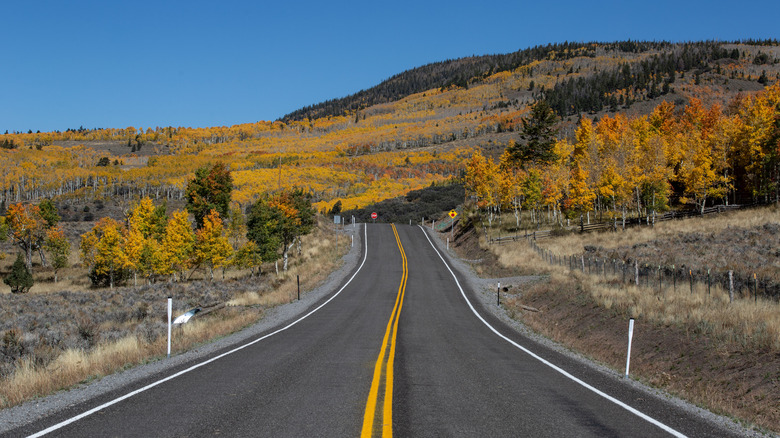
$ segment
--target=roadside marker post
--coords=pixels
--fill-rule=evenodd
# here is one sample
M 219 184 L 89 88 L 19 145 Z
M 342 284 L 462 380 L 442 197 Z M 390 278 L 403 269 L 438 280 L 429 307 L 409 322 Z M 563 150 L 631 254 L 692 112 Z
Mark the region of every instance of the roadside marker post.
M 171 338 L 172 316 L 172 298 L 170 295 L 167 300 L 168 329 L 167 350 L 167 357 L 170 358 L 171 350 Z
M 501 285 L 499 281 L 497 284 L 497 305 L 500 306 L 500 291 Z
M 299 275 L 296 275 L 297 285 L 297 298 L 299 302 L 300 300 L 300 279 Z
M 626 365 L 625 378 L 628 378 L 629 373 L 631 350 L 632 341 L 634 325 L 634 318 L 630 318 L 629 323 L 628 343 L 627 360 Z
M 452 238 L 454 235 L 454 230 L 455 222 L 454 220 L 457 215 L 457 211 L 453 209 L 448 214 L 452 220 L 451 223 L 451 233 L 450 237 Z

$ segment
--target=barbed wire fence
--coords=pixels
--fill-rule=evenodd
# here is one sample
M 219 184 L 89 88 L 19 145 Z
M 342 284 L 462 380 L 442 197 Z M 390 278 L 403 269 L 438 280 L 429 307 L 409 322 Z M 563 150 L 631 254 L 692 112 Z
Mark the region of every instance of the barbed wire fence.
M 692 294 L 705 292 L 709 295 L 717 288 L 727 292 L 731 303 L 737 299 L 752 299 L 757 302 L 758 296 L 780 302 L 780 284 L 773 279 L 761 278 L 754 272 L 741 272 L 719 267 L 700 267 L 677 265 L 652 264 L 633 259 L 617 259 L 605 257 L 594 257 L 585 253 L 567 256 L 556 254 L 538 245 L 536 241 L 554 237 L 557 230 L 525 230 L 524 233 L 489 239 L 490 243 L 524 240 L 529 241 L 536 253 L 549 264 L 566 267 L 570 270 L 600 276 L 626 285 L 631 284 L 664 293 L 667 287 L 671 287 L 673 291 L 686 290 Z M 643 218 L 635 218 L 624 220 L 615 219 L 611 221 L 571 226 L 569 231 L 591 232 L 596 231 L 616 231 L 631 227 L 646 225 L 651 227 L 657 222 L 683 219 L 721 213 L 727 211 L 754 207 L 762 204 L 743 204 L 726 206 L 721 205 L 694 212 L 668 212 L 662 215 L 653 215 Z

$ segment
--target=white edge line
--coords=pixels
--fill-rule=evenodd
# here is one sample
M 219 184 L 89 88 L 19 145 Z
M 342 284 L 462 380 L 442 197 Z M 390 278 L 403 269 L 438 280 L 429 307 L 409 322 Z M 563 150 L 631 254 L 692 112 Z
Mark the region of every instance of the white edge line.
M 200 363 L 143 387 L 91 409 L 69 419 L 63 421 L 48 428 L 29 436 L 29 438 L 33 438 L 40 437 L 80 420 L 97 412 L 134 396 L 175 378 L 248 347 L 265 339 L 288 329 L 305 319 L 326 305 L 342 292 L 351 282 L 361 270 L 365 263 L 367 256 L 367 228 L 364 223 L 364 257 L 362 262 L 356 271 L 340 289 L 326 301 L 305 315 L 286 326 L 252 341 Z
M 683 438 L 685 435 L 619 400 L 601 391 L 572 375 L 566 371 L 534 353 L 505 336 L 487 322 L 475 309 L 467 297 L 456 276 L 441 254 L 430 239 L 427 232 L 422 227 L 418 225 L 434 250 L 440 258 L 454 279 L 463 297 L 471 310 L 477 317 L 483 323 L 494 333 L 514 346 L 576 383 L 604 398 L 625 409 L 639 417 L 653 424 L 674 436 Z

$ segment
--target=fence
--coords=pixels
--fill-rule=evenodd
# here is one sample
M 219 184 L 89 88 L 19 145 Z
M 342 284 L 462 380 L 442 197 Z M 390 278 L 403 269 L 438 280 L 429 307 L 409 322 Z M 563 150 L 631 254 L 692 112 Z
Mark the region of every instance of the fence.
M 600 275 L 619 277 L 624 284 L 632 283 L 661 291 L 665 285 L 674 288 L 687 286 L 692 293 L 695 287 L 705 286 L 708 292 L 716 285 L 729 292 L 731 300 L 738 298 L 756 298 L 760 296 L 780 301 L 780 284 L 772 280 L 758 278 L 755 273 L 746 277 L 744 273 L 736 273 L 732 271 L 707 269 L 682 266 L 672 266 L 641 264 L 636 261 L 594 258 L 584 254 L 577 256 L 559 256 L 539 247 L 535 241 L 552 237 L 559 233 L 565 233 L 579 230 L 585 232 L 617 230 L 635 226 L 648 225 L 652 226 L 655 222 L 660 222 L 721 213 L 726 211 L 750 208 L 765 204 L 759 203 L 736 205 L 720 205 L 706 208 L 702 211 L 667 212 L 661 215 L 654 214 L 639 218 L 631 218 L 565 227 L 561 230 L 527 230 L 522 234 L 489 239 L 490 242 L 514 241 L 522 239 L 529 240 L 535 250 L 549 263 Z
M 718 286 L 729 293 L 730 301 L 740 298 L 757 300 L 759 296 L 775 300 L 780 300 L 780 284 L 774 281 L 758 278 L 755 273 L 747 276 L 731 271 L 706 269 L 689 267 L 642 264 L 635 260 L 622 260 L 592 257 L 586 254 L 566 256 L 560 256 L 538 246 L 535 240 L 531 240 L 532 247 L 547 263 L 560 266 L 590 274 L 613 278 L 623 284 L 633 284 L 662 292 L 664 287 L 683 288 L 693 293 L 695 289 L 706 288 L 708 295 L 714 287 Z
M 619 219 L 615 218 L 610 221 L 602 221 L 588 224 L 576 225 L 569 225 L 562 228 L 562 232 L 568 232 L 579 231 L 583 232 L 604 231 L 615 231 L 629 227 L 645 225 L 652 226 L 657 222 L 661 222 L 716 214 L 728 211 L 755 207 L 764 204 L 758 203 L 750 203 L 752 204 L 730 205 L 720 205 L 706 208 L 702 211 L 697 210 L 679 211 L 672 211 L 659 215 L 654 212 L 646 217 Z M 537 240 L 552 237 L 556 234 L 556 230 L 525 230 L 522 235 L 516 233 L 515 235 L 489 239 L 490 242 L 515 241 L 521 239 L 530 239 Z

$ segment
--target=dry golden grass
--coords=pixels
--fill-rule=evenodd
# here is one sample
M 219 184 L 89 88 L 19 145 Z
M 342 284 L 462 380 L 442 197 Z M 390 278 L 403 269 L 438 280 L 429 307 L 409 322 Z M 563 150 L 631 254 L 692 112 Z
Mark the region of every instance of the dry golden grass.
M 280 304 L 292 302 L 297 299 L 297 277 L 300 277 L 301 294 L 313 289 L 323 282 L 329 274 L 339 268 L 342 262 L 341 257 L 348 252 L 350 248 L 351 241 L 349 236 L 337 233 L 324 224 L 320 225 L 313 233 L 302 238 L 302 249 L 300 257 L 294 247 L 290 252 L 291 262 L 286 273 L 280 271 L 274 282 L 274 289 L 265 293 L 250 292 L 238 295 L 226 304 L 230 306 L 249 306 L 258 305 L 264 307 L 272 307 Z
M 659 222 L 653 227 L 642 226 L 629 228 L 625 232 L 613 233 L 609 232 L 599 233 L 576 233 L 540 242 L 542 246 L 556 254 L 567 256 L 580 253 L 585 245 L 598 246 L 609 249 L 646 242 L 656 239 L 674 237 L 684 234 L 698 232 L 716 233 L 731 228 L 750 228 L 759 226 L 769 223 L 780 223 L 780 208 L 774 205 L 769 207 L 754 209 L 734 211 L 697 218 Z
M 715 284 L 708 295 L 707 286 L 695 282 L 692 294 L 687 283 L 681 281 L 676 287 L 663 283 L 661 290 L 653 282 L 649 287 L 623 284 L 621 277 L 590 274 L 547 263 L 525 241 L 489 246 L 498 255 L 500 263 L 509 266 L 522 264 L 540 274 L 552 274 L 553 283 L 560 283 L 563 277 L 574 277 L 593 297 L 604 308 L 626 310 L 631 317 L 641 317 L 663 325 L 683 324 L 697 326 L 700 330 L 717 337 L 746 347 L 780 349 L 780 303 L 764 299 L 740 299 L 730 303 L 728 293 Z M 553 239 L 544 242 L 545 246 L 562 250 L 568 247 Z M 611 232 L 598 236 L 589 237 L 604 243 L 609 240 Z M 574 245 L 575 237 L 568 236 L 560 239 Z M 679 225 L 678 229 L 695 229 L 693 224 Z M 718 221 L 719 226 L 727 227 L 730 221 Z M 590 236 L 578 237 L 581 243 Z M 650 234 L 646 229 L 639 233 Z M 707 226 L 713 225 L 708 221 Z
M 262 310 L 246 307 L 259 305 L 265 308 L 289 302 L 297 297 L 296 275 L 301 275 L 301 293 L 314 288 L 342 264 L 341 258 L 349 249 L 349 237 L 341 235 L 321 223 L 314 233 L 303 238 L 301 256 L 293 250 L 290 269 L 274 280 L 272 290 L 262 294 L 254 292 L 242 294 L 227 304 L 231 306 L 210 313 L 174 329 L 172 336 L 172 352 L 183 352 L 197 345 L 234 332 L 252 324 L 262 317 Z M 0 382 L 0 406 L 4 408 L 16 405 L 33 398 L 42 396 L 163 356 L 166 352 L 167 338 L 163 336 L 148 342 L 136 336 L 129 336 L 117 341 L 98 345 L 88 352 L 77 349 L 69 349 L 60 354 L 56 359 L 44 367 L 37 366 L 29 361 L 24 361 L 18 365 L 15 371 Z M 34 293 L 46 293 L 40 289 Z
M 0 397 L 3 407 L 13 406 L 30 399 L 48 394 L 143 363 L 151 359 L 165 355 L 167 350 L 167 338 L 160 338 L 150 343 L 139 340 L 136 336 L 129 336 L 111 343 L 100 345 L 88 352 L 72 349 L 66 350 L 54 361 L 44 368 L 39 368 L 27 361 L 23 362 L 11 376 L 0 384 Z M 172 352 L 182 352 L 206 341 L 232 333 L 253 323 L 261 316 L 258 312 L 243 311 L 224 314 L 219 318 L 210 318 L 206 320 L 197 320 L 180 327 L 176 327 L 172 334 Z

